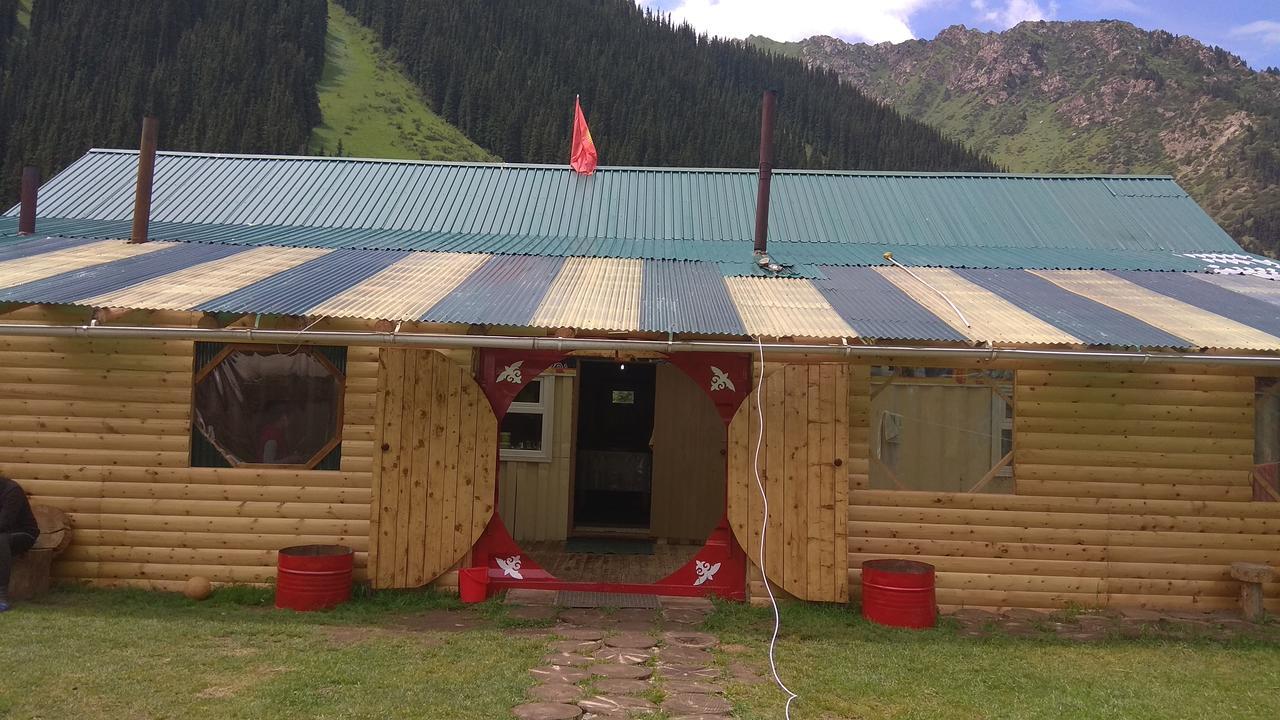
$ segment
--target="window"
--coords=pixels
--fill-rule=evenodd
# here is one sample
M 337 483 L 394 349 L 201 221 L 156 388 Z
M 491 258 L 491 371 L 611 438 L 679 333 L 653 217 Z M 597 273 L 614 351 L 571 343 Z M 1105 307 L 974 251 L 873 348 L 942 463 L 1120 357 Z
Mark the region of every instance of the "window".
M 296 348 L 286 352 L 271 346 L 229 346 L 199 342 L 194 389 L 192 445 L 192 465 L 198 467 L 264 466 L 331 469 L 338 468 L 344 387 L 345 348 Z
M 1013 493 L 1013 372 L 999 371 L 902 367 L 874 367 L 872 372 L 871 463 L 870 484 L 872 488 L 972 493 Z
M 515 398 L 502 422 L 499 435 L 499 444 L 502 460 L 513 460 L 547 462 L 551 461 L 551 436 L 553 421 L 554 376 L 542 375 L 526 385 Z

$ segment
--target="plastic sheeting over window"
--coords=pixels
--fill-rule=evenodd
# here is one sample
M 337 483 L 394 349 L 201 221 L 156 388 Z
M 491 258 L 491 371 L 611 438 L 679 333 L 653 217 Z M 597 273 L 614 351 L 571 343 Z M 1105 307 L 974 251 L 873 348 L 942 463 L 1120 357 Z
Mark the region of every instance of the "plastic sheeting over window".
M 345 380 L 342 372 L 325 355 L 324 349 L 298 348 L 283 353 L 274 347 L 263 348 L 239 346 L 224 348 L 197 370 L 193 413 L 196 438 L 211 447 L 228 466 L 263 465 L 315 468 L 339 444 L 342 418 L 342 402 Z M 193 452 L 193 465 L 214 464 L 201 462 L 197 453 Z

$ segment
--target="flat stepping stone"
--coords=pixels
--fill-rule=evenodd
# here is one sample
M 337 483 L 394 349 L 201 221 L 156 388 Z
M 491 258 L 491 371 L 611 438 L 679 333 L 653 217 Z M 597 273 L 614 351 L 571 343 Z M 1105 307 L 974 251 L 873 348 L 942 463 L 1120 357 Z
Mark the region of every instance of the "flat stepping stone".
M 980 624 L 998 621 L 1000 616 L 993 612 L 977 609 L 959 609 L 948 616 L 964 624 Z
M 705 597 L 695 596 L 683 597 L 685 596 L 664 596 L 659 598 L 659 604 L 664 610 L 677 608 L 702 610 L 709 612 L 714 609 L 714 605 L 711 600 Z
M 645 694 L 654 688 L 647 680 L 615 678 L 596 679 L 594 686 L 599 692 L 608 695 L 622 695 Z
M 691 715 L 682 715 L 670 717 L 670 720 L 731 720 L 731 716 L 726 714 L 693 714 Z
M 708 613 L 700 610 L 682 609 L 673 609 L 664 612 L 664 618 L 670 622 L 682 624 L 701 624 L 706 618 Z
M 637 665 L 647 662 L 651 658 L 651 654 L 647 649 L 605 647 L 593 653 L 592 657 L 599 662 L 619 663 Z
M 595 661 L 590 657 L 581 655 L 561 653 L 547 656 L 543 658 L 543 662 L 557 667 L 584 667 L 591 664 Z
M 622 632 L 609 637 L 605 638 L 604 642 L 606 646 L 618 648 L 649 648 L 655 646 L 657 643 L 656 639 L 650 634 L 638 632 Z
M 622 608 L 613 613 L 612 617 L 616 620 L 620 622 L 624 621 L 655 622 L 659 620 L 659 614 L 656 610 L 640 608 Z
M 599 664 L 591 667 L 591 673 L 596 676 L 614 679 L 626 679 L 643 680 L 649 678 L 653 672 L 652 668 L 638 665 L 619 664 Z
M 720 686 L 713 683 L 698 680 L 682 679 L 672 679 L 670 680 L 665 680 L 663 686 L 664 691 L 671 694 L 722 694 L 723 690 Z
M 557 653 L 563 653 L 584 655 L 592 653 L 601 647 L 601 642 L 594 640 L 570 640 L 557 641 L 551 644 L 551 649 Z
M 710 664 L 714 662 L 714 656 L 707 651 L 694 648 L 678 646 L 669 646 L 659 649 L 659 658 L 665 662 L 672 664 Z
M 678 714 L 697 714 L 722 715 L 732 711 L 732 704 L 727 700 L 716 695 L 700 694 L 675 694 L 667 697 L 662 703 L 661 707 L 663 711 L 673 715 Z
M 602 640 L 606 633 L 603 629 L 595 628 L 573 627 L 558 627 L 554 629 L 555 634 L 570 640 L 597 641 Z
M 657 623 L 648 621 L 630 620 L 624 620 L 618 622 L 613 626 L 613 630 L 618 631 L 651 633 L 657 629 Z
M 664 638 L 667 644 L 691 648 L 704 649 L 714 647 L 719 643 L 718 638 L 711 634 L 691 631 L 674 631 L 664 633 Z
M 664 665 L 657 667 L 657 675 L 666 680 L 684 679 L 693 680 L 707 680 L 719 678 L 719 672 L 716 668 L 693 665 Z
M 528 693 L 531 699 L 540 702 L 574 704 L 582 697 L 583 692 L 581 688 L 575 685 L 563 683 L 551 683 L 532 686 Z
M 555 618 L 558 613 L 558 609 L 552 606 L 512 606 L 507 609 L 507 614 L 509 618 L 524 620 L 550 620 Z
M 574 608 L 560 611 L 559 616 L 561 621 L 569 624 L 578 626 L 591 625 L 608 625 L 614 623 L 603 611 L 596 609 L 586 609 Z
M 643 698 L 625 695 L 597 695 L 578 702 L 578 706 L 583 710 L 597 715 L 612 716 L 628 716 L 632 714 L 655 712 L 658 708 L 652 702 Z
M 582 717 L 583 711 L 579 706 L 567 704 L 543 702 L 536 702 L 518 706 L 512 710 L 514 716 L 520 720 L 577 720 Z
M 529 673 L 542 683 L 573 684 L 586 680 L 591 675 L 584 670 L 568 667 L 539 667 L 530 669 Z

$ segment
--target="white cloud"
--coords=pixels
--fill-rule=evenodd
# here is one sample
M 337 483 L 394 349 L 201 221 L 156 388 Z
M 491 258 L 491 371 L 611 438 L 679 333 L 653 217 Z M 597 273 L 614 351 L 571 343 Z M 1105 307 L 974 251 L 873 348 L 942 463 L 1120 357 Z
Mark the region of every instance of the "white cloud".
M 716 36 L 740 38 L 753 34 L 764 35 L 777 40 L 799 40 L 815 35 L 834 35 L 848 40 L 875 43 L 886 41 L 901 42 L 916 37 L 910 26 L 910 15 L 934 0 L 677 0 L 673 3 L 660 3 L 653 0 L 637 0 L 643 5 L 659 8 L 678 22 L 686 22 L 699 30 Z
M 993 5 L 986 0 L 971 0 L 971 7 L 978 12 L 982 24 L 993 26 L 1001 30 L 1006 29 L 1024 21 L 1035 21 L 1051 19 L 1057 15 L 1058 6 L 1056 1 L 1050 1 L 1048 11 L 1042 7 L 1037 0 L 1005 0 L 1003 5 L 997 3 Z
M 1244 36 L 1255 37 L 1267 46 L 1280 45 L 1280 22 L 1268 20 L 1258 20 L 1232 29 L 1231 34 L 1235 36 Z

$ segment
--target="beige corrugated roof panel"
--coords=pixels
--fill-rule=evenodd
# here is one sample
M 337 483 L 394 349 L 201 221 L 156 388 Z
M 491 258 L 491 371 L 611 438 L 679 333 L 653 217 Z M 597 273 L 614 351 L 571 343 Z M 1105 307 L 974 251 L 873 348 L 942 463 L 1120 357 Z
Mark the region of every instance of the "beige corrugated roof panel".
M 59 274 L 174 247 L 176 243 L 164 242 L 131 243 L 121 240 L 104 240 L 66 249 L 0 262 L 0 287 L 11 287 L 51 277 Z
M 421 252 L 413 253 L 310 309 L 307 314 L 315 316 L 348 317 L 393 320 L 417 320 L 441 299 L 451 292 L 490 256 L 486 254 Z
M 565 262 L 535 312 L 531 321 L 534 326 L 552 328 L 566 327 L 594 330 L 635 331 L 639 328 L 641 294 L 643 279 L 643 260 L 608 258 L 569 258 Z
M 816 287 L 809 280 L 796 278 L 728 277 L 724 281 L 748 333 L 754 336 L 771 337 L 849 338 L 857 337 L 857 333 L 835 310 Z

